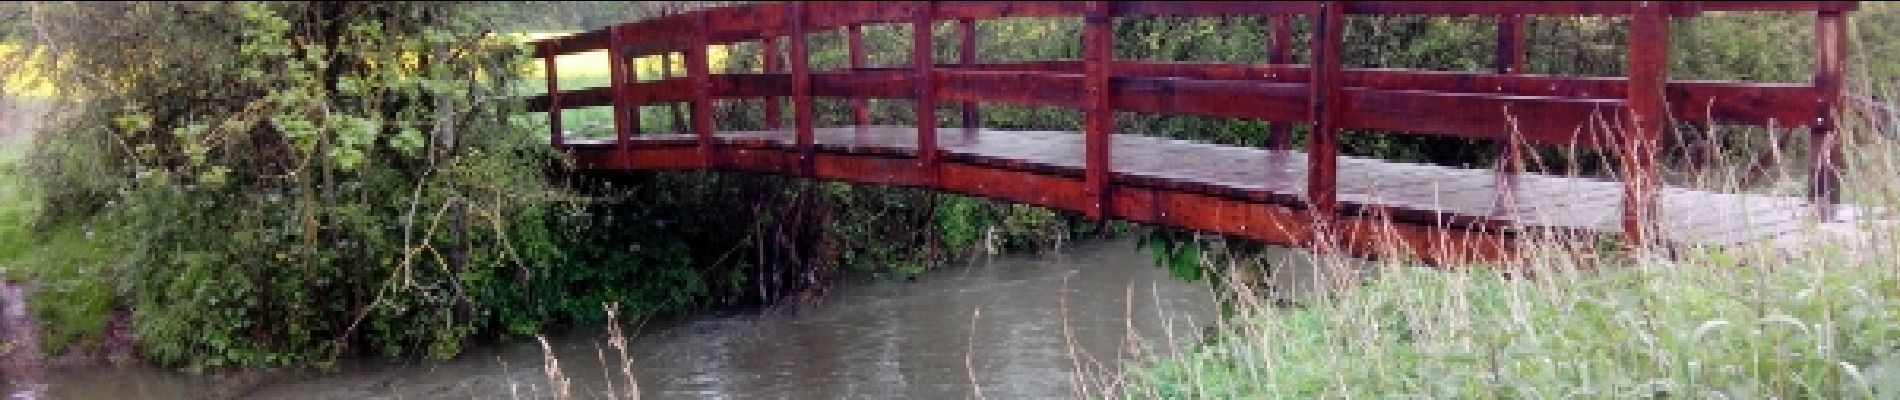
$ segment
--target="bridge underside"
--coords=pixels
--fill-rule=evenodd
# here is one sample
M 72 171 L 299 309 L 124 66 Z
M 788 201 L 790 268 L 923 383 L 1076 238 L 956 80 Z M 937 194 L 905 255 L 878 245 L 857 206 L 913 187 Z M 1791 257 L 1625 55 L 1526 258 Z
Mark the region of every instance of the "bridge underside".
M 1172 226 L 1296 247 L 1315 247 L 1315 238 L 1336 240 L 1339 250 L 1356 255 L 1417 257 L 1438 265 L 1511 258 L 1517 237 L 1527 233 L 1590 234 L 1620 230 L 1623 184 L 1613 180 L 1518 173 L 1509 184 L 1494 169 L 1469 169 L 1340 156 L 1338 194 L 1343 213 L 1332 233 L 1317 232 L 1305 202 L 1307 160 L 1304 152 L 1258 149 L 1126 134 L 1114 137 L 1111 201 L 1101 205 L 1109 218 Z M 806 167 L 791 131 L 720 131 L 708 158 L 692 134 L 647 134 L 634 137 L 624 148 L 614 141 L 567 140 L 566 148 L 583 170 L 706 169 L 780 174 L 863 183 L 921 187 L 1085 213 L 1097 205 L 1085 182 L 1084 135 L 1073 132 L 938 128 L 938 145 L 943 155 L 938 176 L 931 176 L 916 158 L 916 128 L 901 126 L 848 126 L 815 129 L 812 162 Z M 1816 216 L 1810 198 L 1730 194 L 1664 186 L 1660 193 L 1657 238 L 1672 244 L 1732 244 L 1771 239 L 1793 231 Z

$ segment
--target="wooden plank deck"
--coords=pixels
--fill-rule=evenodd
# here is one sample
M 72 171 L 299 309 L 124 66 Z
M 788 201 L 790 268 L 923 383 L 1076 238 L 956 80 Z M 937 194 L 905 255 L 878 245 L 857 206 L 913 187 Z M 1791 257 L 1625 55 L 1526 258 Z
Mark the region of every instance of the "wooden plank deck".
M 1451 225 L 1496 230 L 1547 229 L 1578 232 L 1611 233 L 1620 232 L 1623 183 L 1608 179 L 1517 174 L 1515 213 L 1500 204 L 1497 172 L 1490 169 L 1468 169 L 1345 156 L 1338 159 L 1338 198 L 1346 214 L 1383 213 L 1396 221 L 1420 225 Z M 1281 207 L 1304 208 L 1307 162 L 1305 152 L 1239 147 L 1120 133 L 1113 138 L 1111 169 L 1115 186 L 1201 194 Z M 1769 240 L 1799 229 L 1816 216 L 1808 198 L 1724 193 L 1665 186 L 1660 193 L 1659 239 L 1678 244 L 1731 244 Z M 1077 132 L 939 128 L 936 135 L 946 163 L 1080 179 L 1085 172 L 1083 135 Z M 903 126 L 850 126 L 814 129 L 814 146 L 821 155 L 907 160 L 916 156 L 916 128 Z M 762 167 L 771 161 L 734 159 L 796 156 L 795 136 L 791 130 L 769 131 L 720 131 L 714 136 L 726 162 L 711 168 L 776 173 L 791 172 Z M 661 151 L 697 151 L 696 136 L 688 134 L 635 135 L 627 169 L 650 169 L 637 160 Z M 610 157 L 617 145 L 612 141 L 567 140 L 567 146 L 583 157 Z M 842 179 L 866 182 L 880 182 L 905 172 L 864 170 Z

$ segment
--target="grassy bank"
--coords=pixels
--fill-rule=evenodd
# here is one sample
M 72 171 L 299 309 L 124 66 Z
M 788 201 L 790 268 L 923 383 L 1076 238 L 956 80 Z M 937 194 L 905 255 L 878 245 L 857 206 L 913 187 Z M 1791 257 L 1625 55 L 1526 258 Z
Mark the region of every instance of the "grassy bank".
M 1650 253 L 1614 253 L 1593 262 L 1570 252 L 1537 249 L 1519 265 L 1534 272 L 1530 277 L 1503 278 L 1494 267 L 1448 272 L 1400 264 L 1378 265 L 1379 278 L 1295 308 L 1242 305 L 1214 338 L 1190 352 L 1149 360 L 1125 374 L 1127 384 L 1116 389 L 1134 398 L 1392 398 L 1562 398 L 1566 397 L 1889 398 L 1900 396 L 1900 272 L 1894 266 L 1900 250 L 1890 218 L 1879 211 L 1900 203 L 1900 186 L 1893 181 L 1900 156 L 1894 133 L 1863 130 L 1851 133 L 1847 200 L 1871 209 L 1842 223 L 1816 224 L 1786 240 L 1722 249 L 1696 249 L 1665 257 Z M 1344 261 L 1315 256 L 1309 261 L 1324 266 Z M 1262 296 L 1245 288 L 1235 290 L 1241 299 Z

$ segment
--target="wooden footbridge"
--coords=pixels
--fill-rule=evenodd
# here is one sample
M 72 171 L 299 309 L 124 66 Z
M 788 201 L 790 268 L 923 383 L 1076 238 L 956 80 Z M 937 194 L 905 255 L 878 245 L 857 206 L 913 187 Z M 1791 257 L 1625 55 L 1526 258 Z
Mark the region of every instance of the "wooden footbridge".
M 549 92 L 530 103 L 551 116 L 551 143 L 589 170 L 715 169 L 930 188 L 1121 219 L 1367 256 L 1405 254 L 1440 264 L 1508 257 L 1515 238 L 1528 232 L 1612 233 L 1636 243 L 1740 243 L 1782 235 L 1833 208 L 1840 150 L 1835 138 L 1835 107 L 1841 101 L 1847 13 L 1856 9 L 1855 1 L 1429 1 L 1261 1 L 970 1 L 966 2 L 794 2 L 701 9 L 538 42 L 536 56 L 544 59 Z M 1813 138 L 1810 197 L 1727 194 L 1662 185 L 1657 167 L 1661 144 L 1671 120 L 1689 123 L 1805 128 Z M 1731 11 L 1814 14 L 1815 69 L 1810 82 L 1776 83 L 1668 80 L 1669 21 Z M 1495 70 L 1470 72 L 1345 68 L 1341 64 L 1343 20 L 1361 14 L 1493 16 L 1499 32 Z M 1116 18 L 1258 16 L 1271 22 L 1266 64 L 1154 62 L 1116 59 L 1112 46 Z M 1629 23 L 1626 77 L 1577 77 L 1524 74 L 1526 20 L 1553 15 L 1623 16 Z M 1501 161 L 1492 169 L 1452 168 L 1339 155 L 1337 142 L 1341 129 L 1485 139 L 1497 142 Z M 984 64 L 975 50 L 977 20 L 1018 17 L 1082 18 L 1082 59 Z M 1265 120 L 1272 124 L 1268 148 L 1235 147 L 1115 132 L 1117 111 Z M 938 63 L 932 35 L 911 35 L 911 66 L 866 68 L 859 32 L 867 24 L 908 24 L 925 33 L 940 22 L 959 26 L 958 63 Z M 1083 132 L 995 130 L 979 126 L 977 102 L 1067 107 L 1084 113 Z M 1600 179 L 1524 173 L 1522 150 L 1532 145 L 1602 150 L 1616 159 L 1616 179 Z M 610 87 L 559 89 L 557 55 L 602 50 L 612 59 Z M 612 106 L 616 136 L 605 141 L 564 138 L 560 114 L 568 108 Z M 758 41 L 764 49 L 763 72 L 711 73 L 710 47 Z M 714 128 L 714 103 L 763 100 L 766 131 L 722 131 Z M 838 70 L 813 71 L 808 34 L 845 29 L 850 65 Z M 916 126 L 869 126 L 864 98 L 913 99 L 918 111 Z M 640 132 L 640 106 L 689 104 L 687 132 Z M 856 125 L 814 127 L 814 97 L 854 99 Z M 682 54 L 684 77 L 642 77 L 629 65 L 634 59 Z M 1291 64 L 1292 20 L 1308 20 L 1313 31 L 1308 64 Z M 961 127 L 940 123 L 939 102 L 961 106 Z M 1312 126 L 1303 148 L 1292 148 L 1291 123 Z M 791 104 L 789 129 L 783 125 L 783 101 Z

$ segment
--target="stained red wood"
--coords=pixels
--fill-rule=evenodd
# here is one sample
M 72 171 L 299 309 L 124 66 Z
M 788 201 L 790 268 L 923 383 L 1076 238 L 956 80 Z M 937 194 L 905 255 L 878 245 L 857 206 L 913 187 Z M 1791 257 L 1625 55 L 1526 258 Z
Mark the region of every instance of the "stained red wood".
M 638 130 L 637 109 L 627 98 L 627 92 L 623 87 L 629 82 L 633 80 L 627 66 L 627 58 L 621 53 L 619 44 L 623 42 L 623 30 L 617 26 L 609 29 L 609 45 L 608 50 L 610 86 L 613 92 L 613 117 L 617 147 L 623 153 L 630 153 L 632 143 L 631 136 Z
M 814 86 L 810 69 L 807 29 L 806 22 L 810 12 L 805 3 L 795 2 L 791 4 L 789 48 L 792 73 L 792 83 L 791 92 L 793 97 L 795 137 L 797 149 L 804 163 L 802 172 L 806 174 L 812 173 L 814 159 L 816 155 L 814 147 L 814 107 L 812 95 Z
M 1703 11 L 1756 11 L 1789 12 L 1807 11 L 1822 12 L 1849 12 L 1858 10 L 1858 1 L 1698 1 L 1696 5 Z
M 915 9 L 912 19 L 912 60 L 915 68 L 916 98 L 916 125 L 918 140 L 918 160 L 921 167 L 929 172 L 933 184 L 937 176 L 939 152 L 937 144 L 936 93 L 934 50 L 933 44 L 934 12 L 933 2 L 926 2 Z
M 1525 37 L 1526 33 L 1524 17 L 1520 15 L 1499 16 L 1497 31 L 1496 54 L 1494 69 L 1498 74 L 1509 75 L 1523 73 L 1526 65 Z M 1524 145 L 1520 137 L 1510 130 L 1502 132 L 1507 135 L 1504 140 L 1495 141 L 1499 186 L 1510 188 L 1498 191 L 1497 203 L 1502 212 L 1515 212 L 1516 204 L 1514 195 L 1517 173 L 1523 171 L 1522 150 Z
M 1811 130 L 1810 175 L 1810 194 L 1818 204 L 1831 205 L 1839 202 L 1840 165 L 1843 159 L 1841 145 L 1836 132 L 1836 110 L 1842 99 L 1841 91 L 1847 42 L 1847 21 L 1843 13 L 1835 11 L 1818 12 L 1815 28 L 1816 65 L 1814 70 L 1813 85 L 1822 95 L 1816 107 L 1820 115 L 1815 127 Z
M 685 52 L 686 67 L 692 95 L 691 108 L 692 132 L 698 137 L 698 144 L 706 163 L 713 164 L 716 159 L 715 142 L 712 135 L 715 128 L 713 118 L 713 100 L 711 96 L 711 79 L 708 38 L 706 12 L 693 12 L 685 15 L 695 17 L 693 40 L 694 45 Z
M 727 44 L 783 35 L 789 30 L 785 23 L 791 7 L 786 3 L 759 3 L 736 6 L 713 7 L 700 10 L 709 24 L 707 28 L 708 44 Z
M 558 78 L 557 57 L 547 56 L 542 58 L 546 82 L 547 94 L 545 95 L 547 106 L 541 109 L 546 109 L 550 130 L 550 144 L 556 147 L 564 146 L 563 122 L 561 109 L 563 109 L 562 92 L 558 84 Z M 547 41 L 538 46 L 544 54 L 558 54 L 561 42 Z
M 807 31 L 818 31 L 841 28 L 851 25 L 911 23 L 918 9 L 925 2 L 913 1 L 815 1 L 807 3 Z
M 1457 1 L 1436 0 L 1432 1 L 1350 1 L 1344 2 L 1349 14 L 1448 15 L 1486 15 L 1490 16 L 1511 15 L 1631 15 L 1635 10 L 1631 1 Z M 1655 3 L 1664 8 L 1665 16 L 1691 17 L 1696 10 L 1691 2 L 1659 2 Z
M 782 73 L 783 68 L 777 38 L 766 38 L 761 42 L 763 71 L 768 74 L 775 74 Z M 767 129 L 775 130 L 781 129 L 783 120 L 781 98 L 777 96 L 765 96 L 763 110 L 766 121 L 765 125 Z M 805 86 L 808 91 L 808 74 L 802 83 L 795 77 L 792 85 Z M 778 93 L 787 93 L 789 91 L 774 91 Z
M 975 66 L 977 61 L 977 31 L 975 19 L 958 19 L 960 38 L 959 54 L 960 66 L 964 68 L 970 68 Z M 979 127 L 981 121 L 978 111 L 977 102 L 966 101 L 961 103 L 961 118 L 964 128 L 971 129 Z
M 1268 45 L 1268 63 L 1273 64 L 1288 64 L 1292 63 L 1291 51 L 1292 47 L 1293 30 L 1291 16 L 1278 15 L 1270 17 L 1271 35 Z M 1292 147 L 1292 127 L 1290 121 L 1271 124 L 1267 141 L 1269 149 L 1286 150 Z
M 1007 17 L 1037 17 L 1078 16 L 1083 13 L 1085 1 L 947 1 L 937 5 L 935 13 L 938 19 L 991 19 Z
M 1085 181 L 1088 193 L 1095 200 L 1084 209 L 1090 217 L 1102 218 L 1108 215 L 1108 203 L 1112 190 L 1109 179 L 1111 146 L 1109 142 L 1114 129 L 1114 112 L 1109 83 L 1108 64 L 1113 58 L 1113 16 L 1116 11 L 1112 3 L 1105 1 L 1091 1 L 1087 3 L 1083 41 L 1085 112 Z
M 1308 158 L 1307 197 L 1316 222 L 1322 230 L 1332 229 L 1338 208 L 1337 185 L 1337 136 L 1345 113 L 1342 109 L 1346 103 L 1341 95 L 1338 78 L 1341 68 L 1340 47 L 1343 43 L 1344 5 L 1339 2 L 1322 2 L 1314 15 L 1313 65 L 1309 88 L 1311 95 L 1311 113 L 1314 129 L 1309 138 L 1307 148 Z M 1314 244 L 1316 251 L 1332 251 L 1335 245 L 1322 242 Z
M 1340 156 L 1341 248 L 1354 254 L 1415 255 L 1440 245 L 1480 254 L 1498 249 L 1477 238 L 1502 239 L 1523 231 L 1608 232 L 1620 229 L 1621 183 L 1596 179 L 1525 175 L 1521 189 L 1523 213 L 1490 216 L 1495 171 L 1413 164 Z M 1312 216 L 1303 208 L 1305 155 L 1124 134 L 1115 136 L 1113 217 L 1265 240 L 1301 240 L 1281 244 L 1306 245 Z M 817 130 L 819 177 L 860 182 L 927 187 L 1083 212 L 1093 199 L 1086 191 L 1082 135 L 1070 132 L 1007 131 L 939 132 L 945 155 L 943 181 L 930 186 L 926 171 L 915 165 L 916 130 L 908 127 L 838 127 Z M 1801 198 L 1722 194 L 1667 187 L 1660 199 L 1666 241 L 1718 244 L 1749 242 L 1795 231 L 1810 214 Z M 618 159 L 610 141 L 579 142 L 571 146 L 580 165 L 603 169 L 668 169 L 709 167 L 698 160 L 694 135 L 643 135 L 632 159 Z M 722 169 L 797 175 L 795 133 L 782 131 L 720 132 Z M 1364 231 L 1366 220 L 1392 225 L 1389 231 Z M 1262 227 L 1292 229 L 1280 233 Z
M 1658 150 L 1667 121 L 1665 94 L 1669 24 L 1661 4 L 1654 2 L 1631 2 L 1636 10 L 1631 23 L 1628 56 L 1629 85 L 1628 90 L 1628 106 L 1629 114 L 1618 150 L 1624 190 L 1623 207 L 1623 231 L 1626 241 L 1633 245 L 1646 245 L 1650 241 L 1656 210 L 1656 199 L 1660 176 L 1656 168 Z
M 1736 243 L 1782 235 L 1829 210 L 1799 207 L 1814 202 L 1833 203 L 1839 155 L 1831 114 L 1839 104 L 1848 2 L 1333 2 L 1101 2 L 794 2 L 706 8 L 535 43 L 548 71 L 550 92 L 527 101 L 550 115 L 551 143 L 588 170 L 717 168 L 939 189 L 1118 218 L 1369 256 L 1406 255 L 1442 263 L 1509 258 L 1517 234 L 1625 232 L 1633 242 Z M 1824 150 L 1813 153 L 1812 199 L 1713 193 L 1663 186 L 1652 177 L 1665 116 L 1685 122 L 1808 127 Z M 1817 12 L 1817 64 L 1813 83 L 1666 81 L 1667 20 L 1708 11 Z M 1343 14 L 1403 13 L 1500 16 L 1497 66 L 1489 72 L 1341 68 L 1339 60 Z M 1514 173 L 1509 145 L 1498 170 L 1472 170 L 1343 157 L 1335 149 L 1339 129 L 1454 136 L 1581 148 L 1607 148 L 1619 158 L 1620 181 Z M 1181 63 L 1113 60 L 1109 19 L 1119 15 L 1268 15 L 1273 29 L 1267 64 Z M 1633 15 L 1629 78 L 1523 75 L 1523 28 L 1512 14 Z M 1114 133 L 1112 114 L 1119 111 L 1271 120 L 1276 132 L 1299 120 L 1316 125 L 1306 152 L 1284 150 L 1287 134 L 1271 134 L 1277 150 L 1252 149 Z M 977 64 L 973 31 L 976 18 L 1026 17 L 1084 17 L 1084 59 Z M 808 30 L 907 22 L 914 31 L 910 66 L 865 67 L 860 40 L 847 36 L 852 69 L 810 71 Z M 913 99 L 918 102 L 917 127 L 854 126 L 822 129 L 812 126 L 812 97 Z M 973 103 L 978 101 L 1057 106 L 1084 111 L 1084 132 L 1005 132 L 976 129 Z M 713 101 L 793 96 L 794 128 L 778 131 L 776 103 L 767 104 L 767 132 L 718 132 L 711 122 Z M 603 88 L 558 88 L 554 55 L 609 49 L 611 85 Z M 561 109 L 614 106 L 616 136 L 611 140 L 570 140 L 562 136 Z M 763 40 L 764 72 L 711 74 L 708 45 Z M 669 105 L 680 127 L 679 104 L 694 107 L 689 133 L 638 135 L 637 108 L 649 104 Z M 956 20 L 962 34 L 958 62 L 936 66 L 929 33 L 937 20 Z M 1292 64 L 1290 17 L 1315 15 L 1314 67 Z M 940 100 L 963 102 L 967 129 L 937 132 L 934 103 Z M 668 67 L 657 80 L 643 81 L 621 61 L 657 54 Z M 789 36 L 789 73 L 777 63 L 776 37 Z M 675 79 L 670 68 L 672 52 L 685 52 L 687 75 Z M 1500 211 L 1507 197 L 1516 201 L 1511 213 Z
M 941 99 L 952 101 L 974 101 L 1056 106 L 1072 108 L 1083 108 L 1083 97 L 1082 93 L 1083 79 L 1082 74 L 1032 74 L 1016 72 L 969 71 L 943 70 L 935 74 L 937 95 Z
M 1119 1 L 1113 6 L 1117 9 L 1113 15 L 1124 16 L 1204 16 L 1313 14 L 1317 9 L 1315 2 L 1297 1 Z
M 866 67 L 866 56 L 863 49 L 861 26 L 853 24 L 847 26 L 846 30 L 848 62 L 849 69 L 857 69 Z M 854 120 L 857 125 L 870 125 L 870 118 L 868 102 L 864 96 L 853 96 L 852 101 Z

